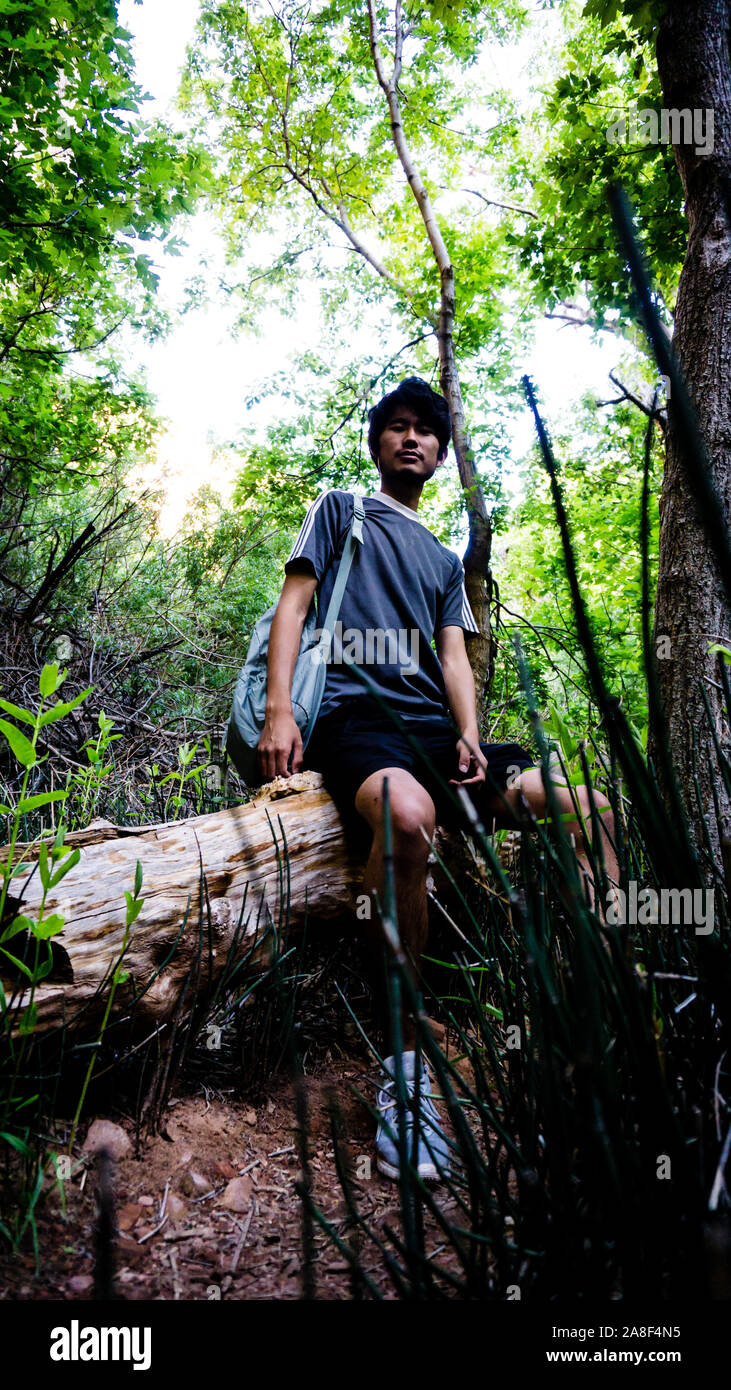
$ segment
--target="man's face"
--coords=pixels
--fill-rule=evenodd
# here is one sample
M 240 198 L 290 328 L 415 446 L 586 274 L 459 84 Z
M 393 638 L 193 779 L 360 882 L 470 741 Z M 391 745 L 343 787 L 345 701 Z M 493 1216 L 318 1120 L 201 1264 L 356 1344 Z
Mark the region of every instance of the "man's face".
M 443 460 L 439 459 L 440 443 L 432 427 L 421 420 L 417 413 L 409 408 L 396 406 L 381 434 L 378 447 L 381 476 L 392 475 L 429 479 Z

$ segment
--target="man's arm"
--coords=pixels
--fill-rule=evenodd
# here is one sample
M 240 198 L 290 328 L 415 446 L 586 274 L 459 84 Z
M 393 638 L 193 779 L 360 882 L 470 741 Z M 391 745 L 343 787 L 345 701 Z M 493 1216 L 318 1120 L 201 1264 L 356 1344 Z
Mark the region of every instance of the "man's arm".
M 300 770 L 303 758 L 302 738 L 292 712 L 291 690 L 303 627 L 317 583 L 314 574 L 292 573 L 286 576 L 271 627 L 268 646 L 266 711 L 264 729 L 258 745 L 259 762 L 262 775 L 268 781 L 278 775 L 290 776 L 289 760 L 292 756 L 292 774 Z
M 455 625 L 447 625 L 438 630 L 435 636 L 437 654 L 441 665 L 450 709 L 462 736 L 458 743 L 460 771 L 468 771 L 473 763 L 475 776 L 459 780 L 476 782 L 484 780 L 484 770 L 485 762 L 479 746 L 479 733 L 477 721 L 474 677 L 466 652 L 463 629 Z M 467 744 L 475 751 L 473 756 Z

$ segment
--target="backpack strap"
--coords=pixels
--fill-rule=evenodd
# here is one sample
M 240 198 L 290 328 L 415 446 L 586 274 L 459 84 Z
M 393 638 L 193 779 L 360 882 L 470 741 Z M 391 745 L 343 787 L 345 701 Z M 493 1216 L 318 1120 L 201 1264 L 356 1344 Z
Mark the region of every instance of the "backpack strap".
M 365 512 L 362 496 L 353 492 L 353 515 L 350 529 L 339 565 L 319 644 L 330 646 L 335 623 L 337 619 L 351 565 L 357 546 L 364 544 L 363 527 Z

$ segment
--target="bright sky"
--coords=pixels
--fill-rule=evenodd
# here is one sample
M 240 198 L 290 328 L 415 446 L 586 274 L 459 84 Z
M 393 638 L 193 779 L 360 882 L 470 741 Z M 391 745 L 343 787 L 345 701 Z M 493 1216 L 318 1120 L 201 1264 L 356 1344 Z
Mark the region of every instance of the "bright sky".
M 236 459 L 225 447 L 243 428 L 263 418 L 248 402 L 267 373 L 280 370 L 293 343 L 302 348 L 317 326 L 317 316 L 305 290 L 299 315 L 285 322 L 276 314 L 260 325 L 258 336 L 233 333 L 234 306 L 221 297 L 205 307 L 188 310 L 165 339 L 152 345 L 129 342 L 129 353 L 144 369 L 161 415 L 170 421 L 155 464 L 147 470 L 148 481 L 165 482 L 167 500 L 161 519 L 162 529 L 170 535 L 182 519 L 188 499 L 207 480 L 225 493 L 235 474 Z M 613 394 L 606 372 L 618 362 L 621 345 L 609 334 L 598 347 L 591 342 L 588 331 L 541 320 L 537 325 L 535 345 L 529 348 L 519 369 L 535 378 L 549 423 L 588 389 L 603 397 Z M 198 0 L 119 0 L 119 22 L 133 33 L 138 79 L 154 99 L 142 108 L 151 114 L 169 114 L 200 5 Z M 200 270 L 202 262 L 223 267 L 223 250 L 214 221 L 202 212 L 193 219 L 184 234 L 188 246 L 180 257 L 157 256 L 162 301 L 173 311 L 180 305 L 186 283 Z M 513 443 L 516 460 L 524 453 L 534 437 L 527 411 L 515 428 Z M 525 57 L 513 54 L 516 80 Z M 506 50 L 501 50 L 501 77 L 505 79 Z M 216 444 L 223 448 L 213 457 Z

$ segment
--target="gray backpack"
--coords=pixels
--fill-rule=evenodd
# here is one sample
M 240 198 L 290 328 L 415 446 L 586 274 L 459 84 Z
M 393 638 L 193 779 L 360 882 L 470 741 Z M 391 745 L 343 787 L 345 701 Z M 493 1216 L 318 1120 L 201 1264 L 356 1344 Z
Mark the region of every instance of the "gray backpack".
M 317 639 L 318 618 L 314 594 L 302 631 L 299 653 L 293 677 L 291 697 L 293 715 L 302 735 L 303 749 L 308 745 L 319 711 L 327 674 L 327 662 L 334 628 L 357 543 L 363 544 L 363 524 L 365 513 L 362 498 L 353 492 L 353 517 L 341 559 L 321 636 Z M 224 742 L 225 751 L 248 786 L 260 785 L 262 781 L 256 750 L 264 728 L 266 701 L 268 645 L 272 621 L 277 607 L 276 602 L 259 619 L 254 628 L 245 664 L 238 676 Z

